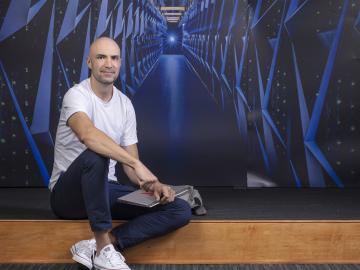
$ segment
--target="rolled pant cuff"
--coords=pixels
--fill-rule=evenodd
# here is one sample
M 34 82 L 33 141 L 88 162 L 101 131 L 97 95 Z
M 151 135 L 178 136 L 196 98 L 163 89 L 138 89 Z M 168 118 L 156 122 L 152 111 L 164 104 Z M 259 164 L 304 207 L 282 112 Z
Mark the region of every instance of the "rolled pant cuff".
M 90 225 L 91 229 L 93 232 L 108 231 L 112 229 L 112 223 L 106 222 L 100 222 L 98 221 L 94 222 L 90 221 Z

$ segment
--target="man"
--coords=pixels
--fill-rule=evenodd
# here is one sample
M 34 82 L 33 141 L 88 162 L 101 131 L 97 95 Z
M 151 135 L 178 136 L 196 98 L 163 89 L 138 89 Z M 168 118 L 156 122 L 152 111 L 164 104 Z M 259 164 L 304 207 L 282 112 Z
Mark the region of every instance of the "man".
M 49 185 L 51 192 L 51 206 L 54 212 L 58 217 L 66 219 L 79 219 L 88 218 L 95 239 L 81 241 L 75 244 L 71 248 L 73 259 L 91 269 L 93 265 L 97 269 L 129 269 L 125 262 L 123 257 L 114 247 L 121 250 L 153 237 L 162 235 L 187 224 L 191 215 L 190 206 L 184 201 L 174 197 L 174 191 L 168 186 L 161 183 L 157 178 L 139 159 L 137 145 L 136 124 L 135 113 L 130 100 L 113 85 L 119 74 L 120 64 L 120 50 L 115 41 L 109 38 L 103 37 L 98 39 L 91 45 L 87 64 L 91 71 L 91 77 L 72 87 L 64 96 L 61 113 L 56 136 L 54 165 Z M 158 206 L 150 209 L 117 203 L 116 199 L 135 190 L 133 186 L 119 184 L 114 174 L 116 161 L 122 163 L 124 171 L 132 182 L 147 191 L 151 191 L 162 203 Z M 112 218 L 121 219 L 130 219 L 127 223 L 112 229 Z

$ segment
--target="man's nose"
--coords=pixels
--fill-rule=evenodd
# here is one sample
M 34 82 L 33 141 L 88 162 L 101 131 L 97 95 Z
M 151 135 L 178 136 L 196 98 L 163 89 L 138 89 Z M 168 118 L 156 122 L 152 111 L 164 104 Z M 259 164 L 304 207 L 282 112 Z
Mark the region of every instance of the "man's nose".
M 105 61 L 105 63 L 104 63 L 106 67 L 112 67 L 112 62 L 111 58 L 106 58 Z

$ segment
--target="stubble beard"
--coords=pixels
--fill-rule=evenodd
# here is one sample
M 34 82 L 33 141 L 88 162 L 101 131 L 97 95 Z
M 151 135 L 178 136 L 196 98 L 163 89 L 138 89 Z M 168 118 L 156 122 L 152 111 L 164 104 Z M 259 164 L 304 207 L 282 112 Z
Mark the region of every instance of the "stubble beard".
M 114 83 L 118 77 L 118 75 L 116 75 L 113 79 L 109 80 L 106 80 L 102 78 L 103 77 L 96 75 L 98 74 L 93 74 L 93 76 L 97 82 L 104 85 L 105 86 L 111 85 L 114 84 Z

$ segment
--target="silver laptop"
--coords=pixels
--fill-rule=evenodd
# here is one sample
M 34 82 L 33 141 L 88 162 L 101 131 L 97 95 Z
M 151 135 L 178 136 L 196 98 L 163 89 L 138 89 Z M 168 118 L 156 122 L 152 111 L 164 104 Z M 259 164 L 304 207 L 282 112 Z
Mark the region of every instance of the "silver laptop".
M 141 189 L 139 189 L 135 191 L 123 196 L 118 198 L 117 201 L 123 203 L 128 204 L 145 207 L 151 208 L 152 207 L 159 204 L 159 202 L 155 197 L 152 192 L 147 192 Z M 183 195 L 187 192 L 188 192 L 188 187 L 185 185 L 181 186 L 171 186 L 172 188 L 175 192 L 175 196 L 177 197 Z

